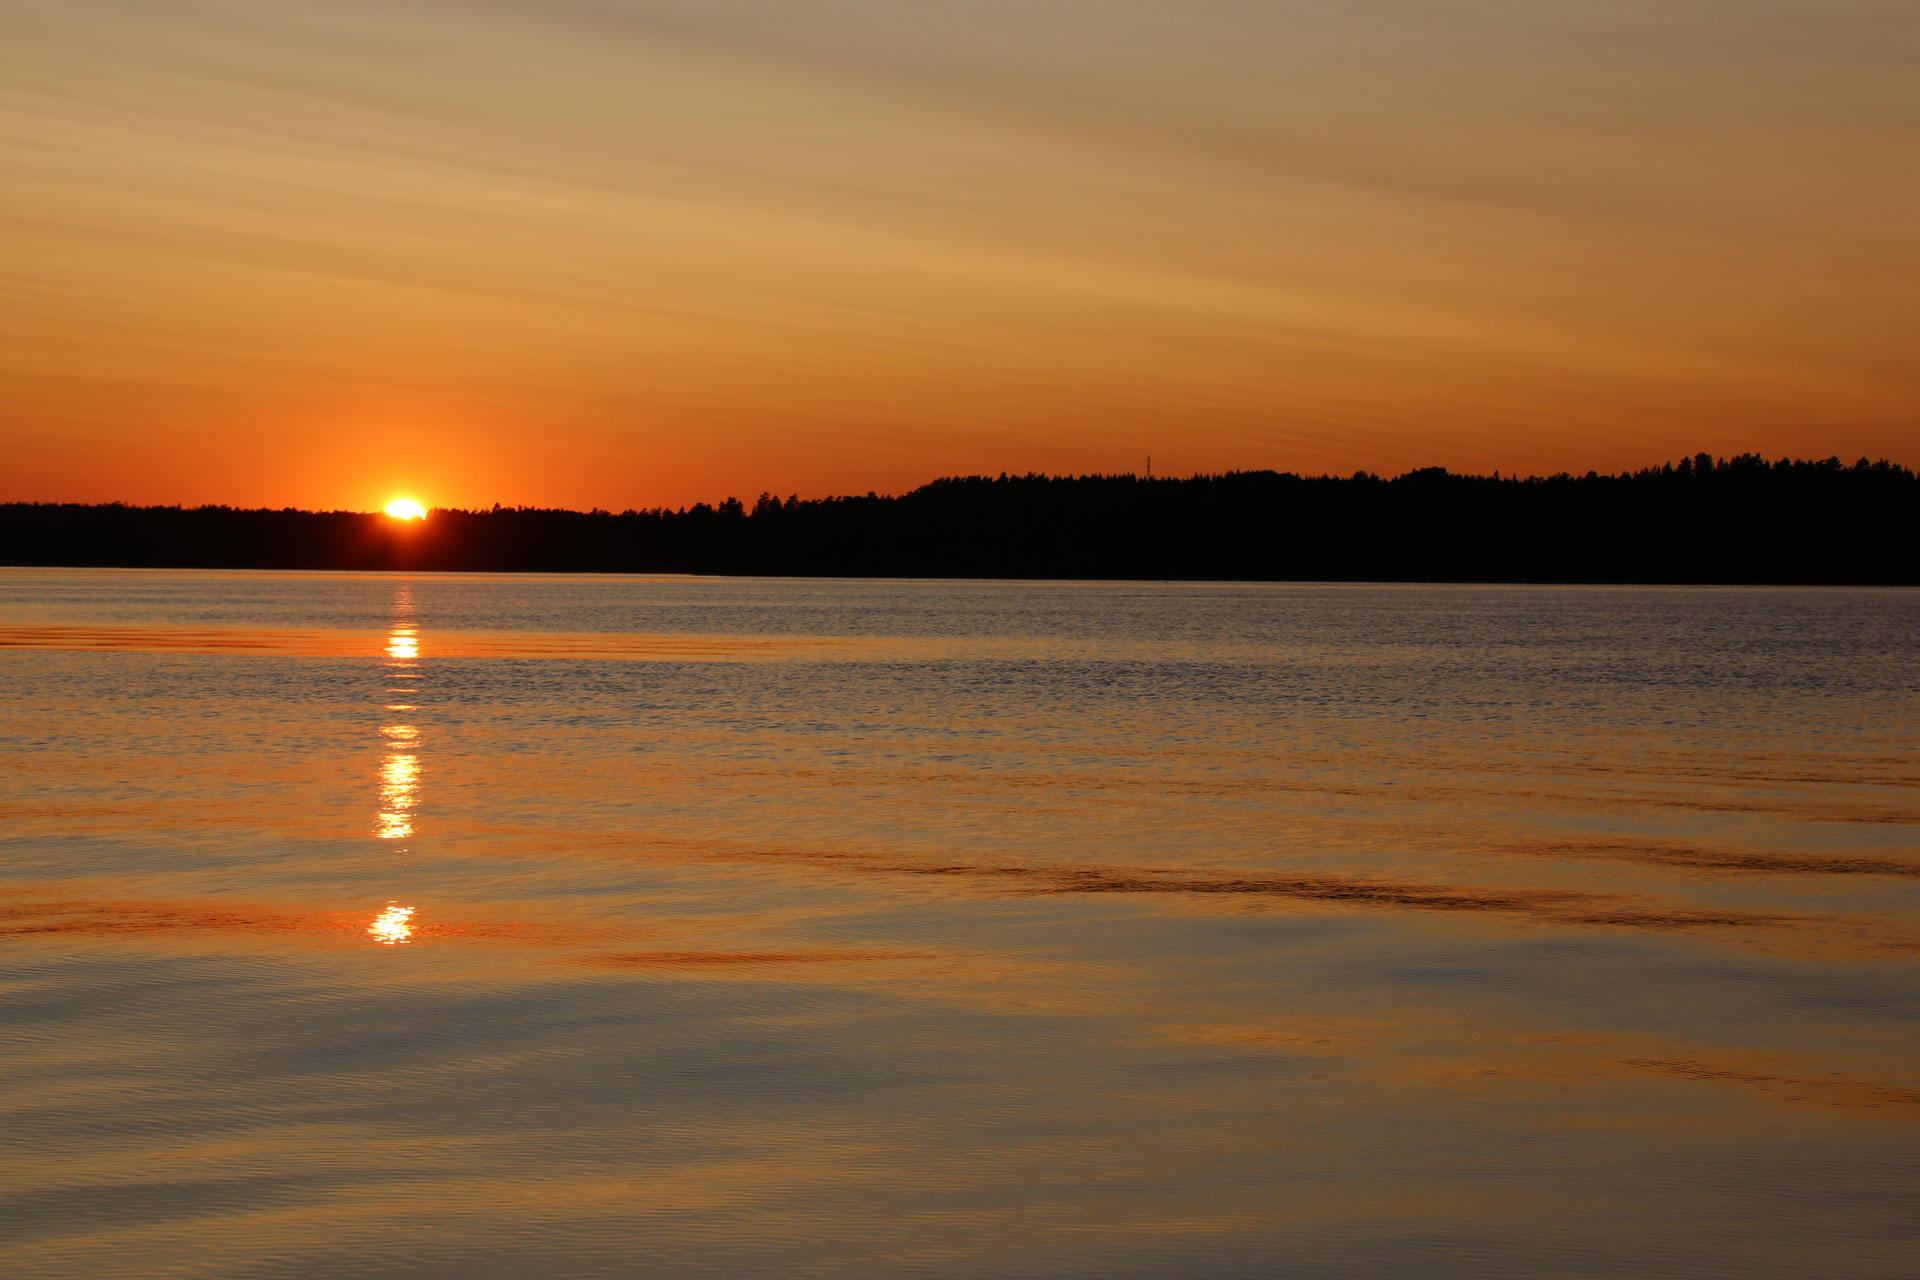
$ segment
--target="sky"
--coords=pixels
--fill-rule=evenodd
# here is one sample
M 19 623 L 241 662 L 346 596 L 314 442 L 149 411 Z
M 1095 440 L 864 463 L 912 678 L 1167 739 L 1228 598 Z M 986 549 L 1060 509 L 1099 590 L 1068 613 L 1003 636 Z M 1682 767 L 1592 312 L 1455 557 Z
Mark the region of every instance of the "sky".
M 403 493 L 433 505 L 674 506 L 731 495 L 898 492 L 950 473 L 1275 470 L 1617 471 L 1699 451 L 1920 461 L 1920 12 L 1909 0 L 165 0 L 0 0 L 0 499 L 374 508 Z

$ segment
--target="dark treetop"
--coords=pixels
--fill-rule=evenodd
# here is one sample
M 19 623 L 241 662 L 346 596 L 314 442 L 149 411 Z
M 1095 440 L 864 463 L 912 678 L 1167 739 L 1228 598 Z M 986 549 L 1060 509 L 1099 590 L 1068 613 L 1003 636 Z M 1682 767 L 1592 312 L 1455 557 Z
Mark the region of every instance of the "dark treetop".
M 1384 480 L 1372 475 L 1308 478 L 1264 470 L 1165 480 L 1132 476 L 947 478 L 902 495 L 756 501 L 618 513 L 515 508 L 436 511 L 423 523 L 359 513 L 55 504 L 0 504 L 0 561 L 16 565 L 711 573 L 793 575 L 1322 580 L 1915 584 L 1920 484 L 1912 470 L 1885 462 L 1715 460 L 1703 455 L 1631 474 L 1515 478 L 1460 476 L 1435 467 Z

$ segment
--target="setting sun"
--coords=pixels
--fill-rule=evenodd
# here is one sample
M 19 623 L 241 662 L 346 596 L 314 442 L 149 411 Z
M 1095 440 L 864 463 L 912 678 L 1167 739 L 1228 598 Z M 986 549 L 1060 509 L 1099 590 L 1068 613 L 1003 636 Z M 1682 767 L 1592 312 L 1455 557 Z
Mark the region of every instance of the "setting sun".
M 391 517 L 404 520 L 413 519 L 424 519 L 427 511 L 421 504 L 411 499 L 401 498 L 390 502 L 385 509 L 385 513 Z

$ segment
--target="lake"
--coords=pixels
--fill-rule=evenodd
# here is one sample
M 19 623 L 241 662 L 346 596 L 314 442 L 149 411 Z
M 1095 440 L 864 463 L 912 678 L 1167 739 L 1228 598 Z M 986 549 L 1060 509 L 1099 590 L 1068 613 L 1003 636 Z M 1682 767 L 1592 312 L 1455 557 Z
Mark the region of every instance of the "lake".
M 0 570 L 0 1270 L 13 1277 L 1912 1276 L 1920 1235 L 1920 591 L 773 580 Z

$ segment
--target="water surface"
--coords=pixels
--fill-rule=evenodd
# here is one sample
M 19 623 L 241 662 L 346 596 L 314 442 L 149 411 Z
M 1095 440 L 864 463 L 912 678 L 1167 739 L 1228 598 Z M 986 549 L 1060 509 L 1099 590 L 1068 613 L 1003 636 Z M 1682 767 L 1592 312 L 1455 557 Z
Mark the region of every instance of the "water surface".
M 1920 592 L 873 582 L 0 570 L 0 1243 L 9 1276 L 1534 1276 L 1911 1276 L 1920 1236 Z

